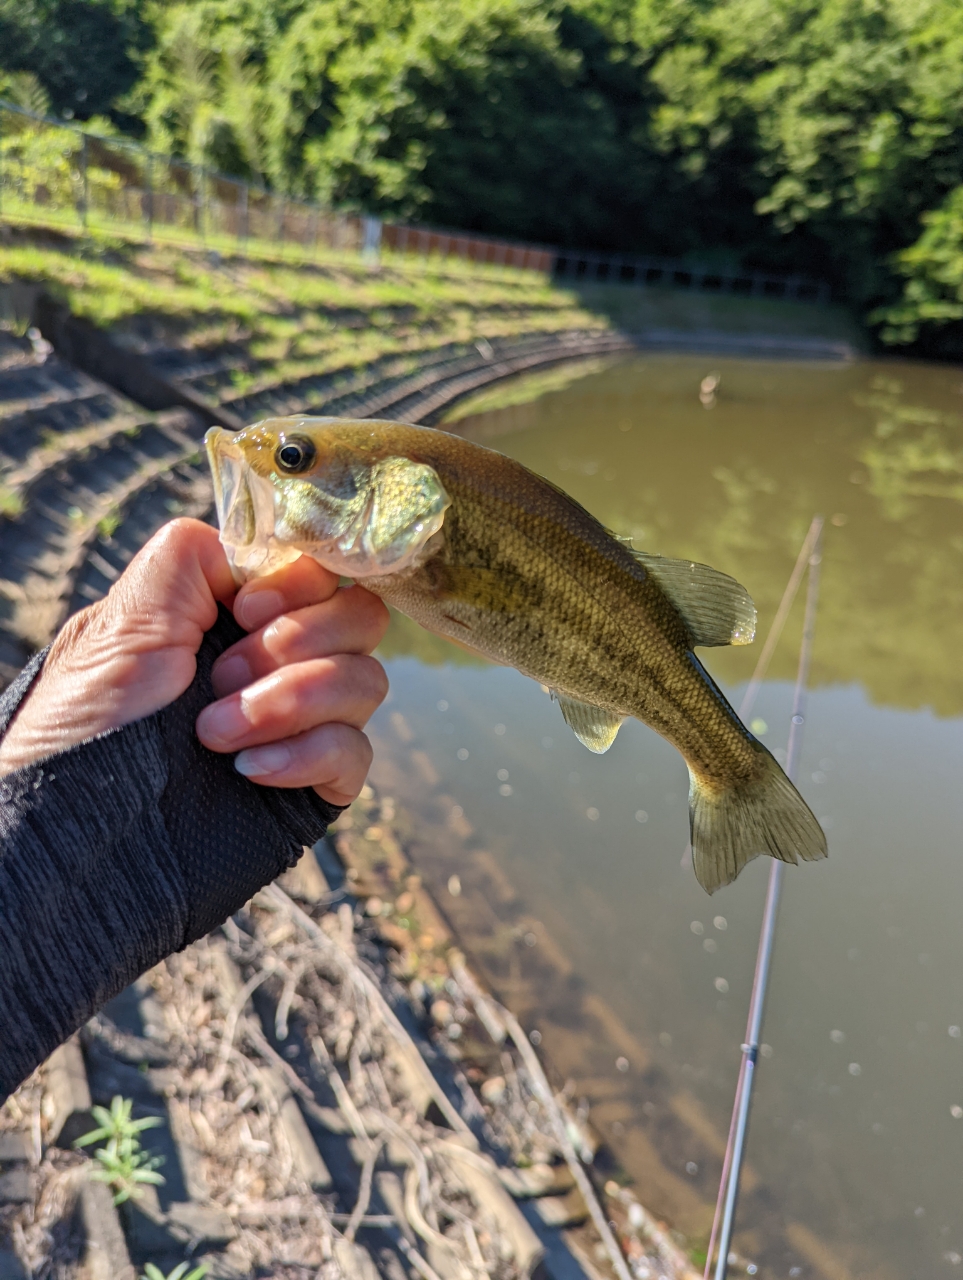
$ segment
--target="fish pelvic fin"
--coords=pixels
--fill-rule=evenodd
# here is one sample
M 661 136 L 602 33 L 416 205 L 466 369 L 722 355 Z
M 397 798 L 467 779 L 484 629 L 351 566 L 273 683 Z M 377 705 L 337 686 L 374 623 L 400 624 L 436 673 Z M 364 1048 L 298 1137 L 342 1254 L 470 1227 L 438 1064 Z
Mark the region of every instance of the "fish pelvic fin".
M 693 866 L 697 880 L 708 893 L 732 882 L 747 862 L 764 853 L 787 863 L 818 860 L 827 857 L 826 838 L 814 815 L 772 755 L 759 744 L 764 767 L 760 776 L 721 790 L 705 781 L 690 767 L 690 823 Z
M 692 645 L 711 647 L 750 644 L 754 639 L 756 623 L 756 608 L 746 589 L 732 577 L 710 567 L 692 561 L 667 558 L 632 549 L 632 555 L 656 581 L 664 594 L 680 615 L 688 631 Z
M 596 754 L 603 754 L 610 748 L 625 717 L 618 713 L 611 712 L 599 707 L 570 698 L 557 692 L 553 692 L 553 697 L 558 701 L 563 717 L 583 745 Z

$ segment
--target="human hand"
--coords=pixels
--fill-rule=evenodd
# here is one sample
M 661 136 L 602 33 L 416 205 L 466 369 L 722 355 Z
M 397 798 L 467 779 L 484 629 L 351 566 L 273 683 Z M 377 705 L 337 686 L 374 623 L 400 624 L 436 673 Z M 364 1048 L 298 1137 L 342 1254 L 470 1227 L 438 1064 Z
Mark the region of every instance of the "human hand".
M 361 587 L 339 588 L 337 577 L 306 556 L 237 590 L 216 531 L 198 520 L 178 519 L 163 527 L 140 551 L 104 599 L 70 618 L 55 640 L 42 671 L 0 743 L 0 776 L 160 710 L 186 690 L 195 675 L 195 657 L 205 633 L 216 621 L 218 601 L 232 607 L 237 622 L 252 633 L 223 653 L 211 673 L 218 700 L 203 710 L 197 721 L 198 738 L 212 751 L 240 753 L 235 766 L 255 783 L 284 787 L 312 786 L 330 804 L 348 804 L 359 792 L 371 761 L 371 747 L 361 729 L 388 691 L 382 666 L 369 655 L 384 634 L 388 614 L 382 602 Z

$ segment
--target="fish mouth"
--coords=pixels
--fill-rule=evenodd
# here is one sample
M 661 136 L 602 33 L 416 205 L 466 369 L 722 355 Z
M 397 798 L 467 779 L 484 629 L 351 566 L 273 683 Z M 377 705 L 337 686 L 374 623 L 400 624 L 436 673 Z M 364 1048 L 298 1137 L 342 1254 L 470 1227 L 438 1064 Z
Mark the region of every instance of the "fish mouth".
M 240 448 L 235 444 L 231 433 L 221 427 L 212 427 L 206 433 L 204 439 L 213 481 L 216 511 L 221 532 L 226 530 L 240 498 L 243 505 L 242 488 L 244 468 L 244 459 Z M 249 493 L 244 495 L 250 503 Z
M 242 583 L 255 574 L 268 572 L 297 557 L 301 553 L 294 548 L 280 547 L 274 537 L 275 524 L 274 497 L 271 485 L 254 472 L 231 432 L 214 426 L 205 435 L 205 444 L 211 470 L 221 541 L 236 582 Z

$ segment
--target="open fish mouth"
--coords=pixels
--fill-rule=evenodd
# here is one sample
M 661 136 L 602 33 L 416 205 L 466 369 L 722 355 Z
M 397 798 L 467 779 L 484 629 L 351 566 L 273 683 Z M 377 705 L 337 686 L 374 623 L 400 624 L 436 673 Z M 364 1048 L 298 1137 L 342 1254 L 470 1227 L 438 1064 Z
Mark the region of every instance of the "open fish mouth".
M 219 427 L 212 427 L 205 435 L 204 440 L 212 475 L 216 509 L 220 530 L 224 530 L 239 516 L 244 526 L 253 521 L 253 508 L 249 493 L 245 493 L 241 506 L 246 502 L 251 505 L 250 515 L 239 507 L 238 500 L 241 495 L 244 475 L 244 460 L 240 448 L 235 444 L 229 432 Z
M 257 572 L 266 573 L 299 557 L 300 550 L 278 543 L 274 536 L 275 524 L 274 493 L 271 484 L 254 473 L 231 432 L 214 426 L 205 434 L 205 444 L 211 469 L 221 542 L 235 578 L 240 584 Z

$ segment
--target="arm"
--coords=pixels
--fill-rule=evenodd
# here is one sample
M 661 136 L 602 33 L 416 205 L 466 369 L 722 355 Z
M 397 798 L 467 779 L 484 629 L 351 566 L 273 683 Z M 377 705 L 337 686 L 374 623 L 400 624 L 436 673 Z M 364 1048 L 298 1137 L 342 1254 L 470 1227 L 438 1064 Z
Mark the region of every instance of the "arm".
M 149 543 L 102 602 L 70 620 L 50 651 L 34 660 L 0 700 L 0 1098 L 4 1097 L 62 1040 L 138 974 L 211 929 L 299 856 L 303 843 L 313 843 L 362 785 L 371 751 L 360 728 L 386 692 L 383 672 L 366 653 L 379 640 L 385 622 L 381 603 L 356 588 L 345 590 L 310 561 L 248 586 L 236 595 L 214 531 L 196 522 L 177 521 Z M 250 636 L 232 619 L 225 603 L 252 628 Z

